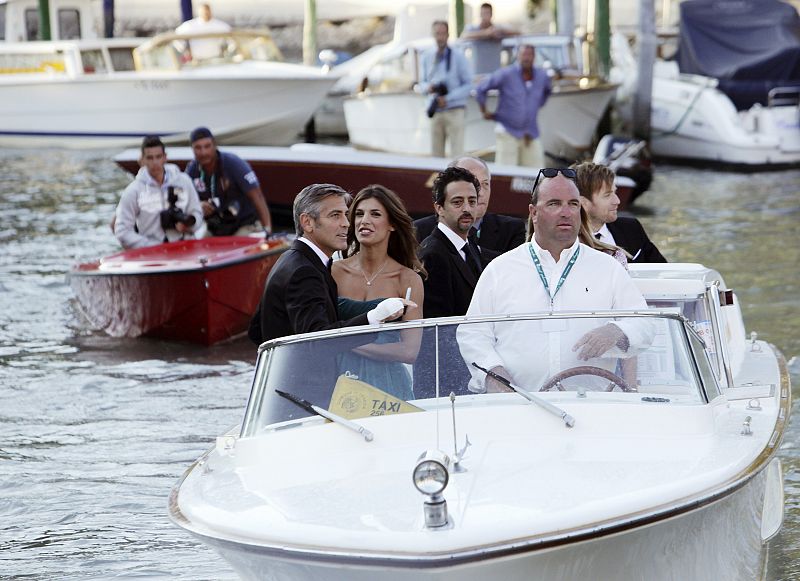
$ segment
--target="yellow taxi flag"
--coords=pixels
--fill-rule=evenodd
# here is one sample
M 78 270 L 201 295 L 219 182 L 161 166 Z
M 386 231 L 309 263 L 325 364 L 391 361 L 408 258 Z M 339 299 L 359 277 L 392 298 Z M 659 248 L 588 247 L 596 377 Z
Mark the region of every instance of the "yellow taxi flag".
M 347 419 L 356 419 L 371 416 L 390 415 L 422 411 L 422 409 L 393 396 L 371 385 L 343 374 L 337 380 L 328 410 Z

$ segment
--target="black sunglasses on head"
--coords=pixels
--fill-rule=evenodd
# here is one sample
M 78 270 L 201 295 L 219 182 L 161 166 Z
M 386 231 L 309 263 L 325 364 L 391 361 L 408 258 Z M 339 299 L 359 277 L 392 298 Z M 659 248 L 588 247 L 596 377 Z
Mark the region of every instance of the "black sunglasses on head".
M 538 173 L 533 186 L 531 193 L 535 192 L 539 182 L 540 178 L 542 175 L 546 178 L 554 178 L 560 173 L 566 178 L 575 181 L 577 175 L 575 169 L 569 168 L 541 168 Z

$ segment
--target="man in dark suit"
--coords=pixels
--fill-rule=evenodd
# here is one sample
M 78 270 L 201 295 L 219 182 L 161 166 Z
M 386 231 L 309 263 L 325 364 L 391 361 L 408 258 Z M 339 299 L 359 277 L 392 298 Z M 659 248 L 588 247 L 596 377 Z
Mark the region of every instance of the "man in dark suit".
M 586 213 L 592 233 L 602 242 L 621 247 L 630 254 L 629 263 L 668 262 L 649 238 L 640 222 L 632 217 L 618 217 L 617 212 L 620 201 L 616 194 L 615 177 L 614 171 L 605 166 L 586 162 L 576 166 L 576 182 L 581 195 L 581 204 Z
M 488 261 L 483 251 L 469 241 L 469 233 L 474 223 L 480 185 L 477 178 L 466 169 L 450 166 L 438 175 L 433 186 L 433 199 L 438 221 L 430 234 L 422 242 L 419 254 L 428 275 L 424 282 L 425 295 L 423 311 L 425 318 L 465 315 L 480 273 Z M 429 330 L 423 335 L 421 348 L 414 369 L 414 393 L 419 397 L 432 397 L 437 385 L 442 393 L 468 393 L 469 371 L 459 352 L 455 333 L 456 325 L 438 327 L 435 333 Z
M 456 167 L 449 167 L 437 176 L 433 188 L 434 207 L 439 221 L 431 233 L 421 244 L 420 255 L 428 274 L 424 282 L 425 297 L 423 311 L 426 318 L 460 315 L 465 314 L 481 271 L 487 261 L 480 255 L 480 250 L 468 242 L 468 235 L 474 223 L 474 217 L 480 185 L 476 177 L 467 170 Z
M 491 194 L 491 178 L 488 166 L 482 159 L 467 156 L 458 158 L 449 164 L 449 167 L 458 167 L 469 170 L 478 180 L 480 187 L 475 215 L 474 231 L 476 232 L 476 242 L 482 250 L 488 249 L 499 254 L 515 248 L 525 241 L 525 224 L 522 219 L 487 212 Z M 438 215 L 434 214 L 414 221 L 417 239 L 421 243 L 434 229 L 438 221 Z
M 349 222 L 347 216 L 347 202 L 350 196 L 341 187 L 330 184 L 314 184 L 303 189 L 294 199 L 293 210 L 297 238 L 292 245 L 279 259 L 269 274 L 259 308 L 250 326 L 249 337 L 257 344 L 277 337 L 341 327 L 383 322 L 403 315 L 404 300 L 396 298 L 387 299 L 367 313 L 345 321 L 338 320 L 337 307 L 338 290 L 329 270 L 332 253 L 346 248 Z

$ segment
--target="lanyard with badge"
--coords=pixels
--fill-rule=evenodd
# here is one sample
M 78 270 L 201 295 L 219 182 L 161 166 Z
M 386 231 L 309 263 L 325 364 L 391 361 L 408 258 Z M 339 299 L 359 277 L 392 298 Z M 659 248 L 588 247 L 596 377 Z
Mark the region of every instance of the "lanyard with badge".
M 537 271 L 550 300 L 550 307 L 552 312 L 554 305 L 554 299 L 571 270 L 579 255 L 580 247 L 578 247 L 571 257 L 560 277 L 554 292 L 551 295 L 549 284 L 545 275 L 539 259 L 533 247 L 533 243 L 529 243 L 529 250 L 533 261 L 536 267 Z

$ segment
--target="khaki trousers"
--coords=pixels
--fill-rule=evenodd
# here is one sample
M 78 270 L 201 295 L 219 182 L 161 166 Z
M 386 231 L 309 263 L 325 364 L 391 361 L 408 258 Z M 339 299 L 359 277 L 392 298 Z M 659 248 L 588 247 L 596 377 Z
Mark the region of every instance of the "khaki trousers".
M 544 161 L 544 156 L 540 140 L 532 140 L 526 147 L 524 139 L 518 139 L 503 130 L 496 133 L 496 147 L 495 162 L 499 164 L 508 165 L 513 165 L 537 168 L 543 167 Z
M 437 112 L 431 120 L 431 133 L 432 155 L 438 157 L 446 157 L 445 143 L 449 138 L 449 157 L 452 158 L 458 157 L 464 153 L 464 136 L 465 108 L 461 107 Z

